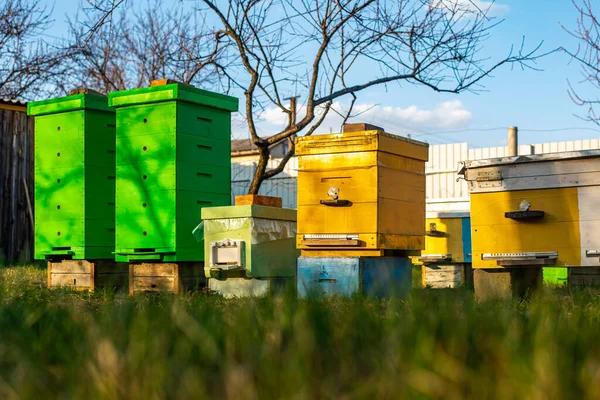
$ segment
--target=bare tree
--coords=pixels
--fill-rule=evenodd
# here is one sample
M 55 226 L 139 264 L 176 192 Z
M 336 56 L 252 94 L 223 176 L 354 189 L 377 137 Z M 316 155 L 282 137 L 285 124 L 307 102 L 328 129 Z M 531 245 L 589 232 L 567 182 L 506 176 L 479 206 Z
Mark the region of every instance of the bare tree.
M 0 4 L 0 97 L 19 98 L 28 100 L 37 98 L 53 90 L 53 86 L 47 84 L 52 78 L 61 74 L 63 67 L 61 63 L 67 53 L 68 49 L 47 43 L 37 38 L 50 26 L 50 11 L 39 5 L 37 1 L 19 0 L 3 0 Z
M 359 92 L 372 87 L 403 82 L 427 87 L 437 92 L 457 93 L 480 88 L 480 81 L 504 64 L 518 64 L 525 67 L 534 59 L 537 48 L 524 54 L 522 44 L 518 50 L 510 49 L 507 56 L 491 62 L 481 56 L 483 44 L 497 24 L 486 11 L 476 7 L 473 2 L 458 0 L 403 0 L 389 1 L 363 0 L 288 0 L 276 1 L 242 0 L 219 2 L 204 0 L 206 7 L 214 13 L 220 22 L 216 30 L 215 54 L 235 57 L 240 62 L 222 67 L 221 72 L 232 84 L 245 91 L 245 114 L 251 139 L 259 149 L 260 159 L 248 193 L 257 194 L 263 181 L 280 173 L 294 153 L 293 137 L 299 134 L 310 135 L 316 130 L 332 107 L 332 103 L 346 97 L 350 100 L 343 120 L 350 118 Z M 257 131 L 257 121 L 261 111 L 273 106 L 287 115 L 287 128 L 268 137 L 260 137 Z M 274 169 L 268 169 L 270 153 L 268 148 L 284 140 L 289 140 L 289 151 Z M 299 95 L 303 105 L 296 110 L 295 101 L 285 104 L 285 95 Z M 223 58 L 214 61 L 219 66 Z
M 481 81 L 503 65 L 508 64 L 530 67 L 539 47 L 525 53 L 523 47 L 507 49 L 507 55 L 491 61 L 482 55 L 484 43 L 499 22 L 488 16 L 489 9 L 481 9 L 469 0 L 208 0 L 203 0 L 199 12 L 210 15 L 207 20 L 214 21 L 212 49 L 204 54 L 196 54 L 190 60 L 201 67 L 215 66 L 221 90 L 233 93 L 243 93 L 245 100 L 244 114 L 247 122 L 250 137 L 259 150 L 260 158 L 249 190 L 249 194 L 257 194 L 263 181 L 280 173 L 294 153 L 294 137 L 301 134 L 310 135 L 317 129 L 336 102 L 346 99 L 347 107 L 336 112 L 342 113 L 344 121 L 350 118 L 360 92 L 376 86 L 409 84 L 427 87 L 436 92 L 457 93 L 482 89 Z M 258 127 L 263 111 L 277 109 L 286 115 L 287 124 L 284 130 L 262 137 Z M 288 152 L 273 168 L 269 170 L 270 148 L 282 141 L 289 141 Z
M 589 84 L 596 89 L 600 89 L 600 20 L 596 16 L 595 11 L 592 6 L 592 0 L 582 0 L 578 1 L 572 0 L 574 6 L 578 14 L 577 23 L 577 28 L 570 30 L 563 27 L 571 36 L 578 40 L 579 44 L 578 48 L 574 51 L 562 49 L 568 54 L 579 62 L 581 66 L 582 81 Z M 587 121 L 600 125 L 600 115 L 596 109 L 600 106 L 600 97 L 587 98 L 578 94 L 569 81 L 569 94 L 571 98 L 576 104 L 587 108 L 587 115 L 581 118 Z
M 188 13 L 181 9 L 167 9 L 158 0 L 147 2 L 144 9 L 134 9 L 119 1 L 112 1 L 105 5 L 94 1 L 91 6 L 82 9 L 83 17 L 70 22 L 70 31 L 76 51 L 72 58 L 74 82 L 70 85 L 81 85 L 105 93 L 112 91 L 147 86 L 151 80 L 167 77 L 189 84 L 201 82 L 204 86 L 211 82 L 211 72 L 207 65 L 197 62 L 196 56 L 211 46 L 212 37 L 202 31 L 205 24 L 196 13 Z M 110 18 L 105 15 L 109 12 Z

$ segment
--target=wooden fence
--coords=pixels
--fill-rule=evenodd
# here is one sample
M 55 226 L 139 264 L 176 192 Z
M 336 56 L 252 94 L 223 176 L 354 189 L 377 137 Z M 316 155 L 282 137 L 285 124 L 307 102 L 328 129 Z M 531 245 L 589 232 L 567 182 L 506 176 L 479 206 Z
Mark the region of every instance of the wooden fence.
M 34 141 L 33 120 L 26 115 L 26 107 L 24 103 L 5 100 L 0 100 L 0 229 L 0 262 L 6 264 L 31 261 L 33 254 L 33 231 L 34 217 L 33 213 L 34 175 Z

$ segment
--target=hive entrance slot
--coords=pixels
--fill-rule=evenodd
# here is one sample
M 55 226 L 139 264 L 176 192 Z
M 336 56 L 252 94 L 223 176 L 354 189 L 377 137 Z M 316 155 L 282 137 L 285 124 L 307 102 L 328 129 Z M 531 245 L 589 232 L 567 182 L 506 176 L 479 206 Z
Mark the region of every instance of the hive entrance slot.
M 142 252 L 155 252 L 155 248 L 136 248 L 135 247 L 134 252 L 144 253 Z
M 52 247 L 52 250 L 59 251 L 71 250 L 71 247 Z
M 336 283 L 337 281 L 336 279 L 326 278 L 322 278 L 317 281 L 320 283 Z

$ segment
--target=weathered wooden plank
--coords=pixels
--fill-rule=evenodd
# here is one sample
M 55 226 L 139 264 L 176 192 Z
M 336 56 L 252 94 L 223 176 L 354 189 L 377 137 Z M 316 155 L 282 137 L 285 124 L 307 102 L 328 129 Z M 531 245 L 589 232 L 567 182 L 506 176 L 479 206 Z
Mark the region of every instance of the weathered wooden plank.
M 0 196 L 2 200 L 0 208 L 0 245 L 2 253 L 1 258 L 8 262 L 23 262 L 30 261 L 33 248 L 33 231 L 29 220 L 26 193 L 33 194 L 33 152 L 32 148 L 33 138 L 32 121 L 27 117 L 26 112 L 14 109 L 0 109 Z
M 173 276 L 164 276 L 144 277 L 134 276 L 132 284 L 134 292 L 159 292 L 163 291 L 177 293 L 176 286 L 176 278 Z
M 177 264 L 171 263 L 143 263 L 139 264 L 136 264 L 133 270 L 134 277 L 151 277 L 170 276 L 174 276 L 177 270 Z
M 433 266 L 423 266 L 423 284 L 425 287 L 438 288 L 454 288 L 465 284 L 466 280 L 466 275 L 465 266 L 461 265 L 442 266 L 437 265 Z
M 63 260 L 59 262 L 49 262 L 48 265 L 52 273 L 57 273 L 84 274 L 88 274 L 92 273 L 93 269 L 93 263 L 83 260 Z
M 67 286 L 73 287 L 79 289 L 93 289 L 93 284 L 92 275 L 88 273 L 50 273 L 50 283 L 52 288 Z
M 594 286 L 600 286 L 600 267 L 570 267 L 569 270 L 569 278 L 568 278 L 570 287 L 575 288 L 579 287 Z

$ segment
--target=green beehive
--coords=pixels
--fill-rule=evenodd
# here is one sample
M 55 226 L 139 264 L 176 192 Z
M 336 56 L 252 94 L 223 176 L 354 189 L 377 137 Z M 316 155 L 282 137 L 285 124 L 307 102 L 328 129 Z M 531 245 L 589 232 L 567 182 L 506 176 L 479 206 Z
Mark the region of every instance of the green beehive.
M 95 93 L 82 92 L 67 97 L 28 103 L 28 115 L 35 117 L 35 192 L 34 197 L 35 219 L 35 259 L 64 258 L 78 260 L 113 259 L 115 235 L 114 222 L 115 208 L 115 113 L 108 106 L 106 97 Z
M 117 109 L 117 128 L 116 151 L 117 155 L 116 212 L 116 260 L 125 262 L 134 261 L 156 261 L 171 262 L 204 261 L 203 249 L 196 241 L 191 233 L 198 223 L 201 207 L 231 204 L 230 169 L 231 112 L 237 110 L 238 102 L 236 98 L 214 93 L 177 83 L 169 83 L 147 88 L 109 93 L 109 105 Z
M 282 278 L 295 276 L 297 253 L 295 244 L 296 224 L 296 210 L 256 205 L 239 205 L 237 206 L 206 208 L 202 210 L 202 217 L 204 225 L 204 242 L 206 258 L 205 263 L 205 272 L 207 277 L 224 277 L 230 272 L 237 276 L 234 271 L 243 271 L 244 278 Z

